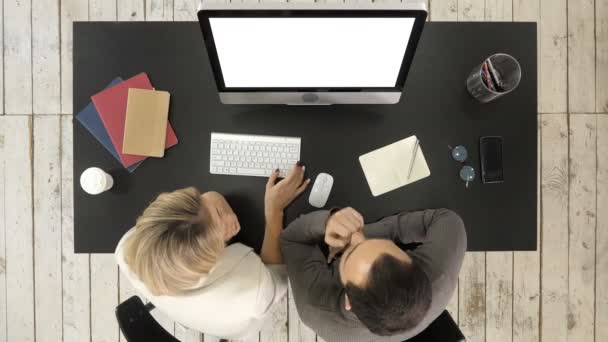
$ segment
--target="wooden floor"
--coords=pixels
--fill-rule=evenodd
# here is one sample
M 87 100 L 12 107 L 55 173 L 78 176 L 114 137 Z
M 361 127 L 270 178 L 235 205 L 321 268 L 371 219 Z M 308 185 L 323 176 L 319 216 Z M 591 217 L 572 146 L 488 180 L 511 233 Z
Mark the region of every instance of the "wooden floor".
M 457 293 L 449 307 L 469 341 L 608 341 L 608 0 L 429 0 L 431 21 L 538 21 L 539 73 L 538 143 L 539 155 L 539 243 L 537 252 L 468 253 L 464 262 Z M 72 143 L 72 21 L 195 20 L 196 0 L 0 0 L 3 6 L 0 81 L 0 258 L 0 342 L 49 341 L 122 341 L 114 316 L 114 307 L 134 292 L 120 275 L 111 255 L 77 255 L 73 254 Z M 299 322 L 296 311 L 286 300 L 276 313 L 274 325 L 251 341 L 320 341 L 313 332 Z M 166 329 L 183 341 L 199 341 L 203 338 L 155 312 Z M 216 341 L 210 335 L 204 341 Z

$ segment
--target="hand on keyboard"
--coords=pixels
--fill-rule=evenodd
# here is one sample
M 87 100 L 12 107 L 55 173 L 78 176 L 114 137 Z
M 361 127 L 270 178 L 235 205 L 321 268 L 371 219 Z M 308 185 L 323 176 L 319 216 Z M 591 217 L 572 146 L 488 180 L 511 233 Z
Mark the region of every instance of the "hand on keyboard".
M 270 176 L 266 185 L 265 202 L 265 210 L 267 214 L 281 212 L 296 198 L 305 190 L 311 179 L 304 180 L 305 165 L 304 167 L 301 162 L 297 162 L 287 174 L 286 178 L 279 180 L 280 170 L 276 169 Z
M 275 169 L 280 168 L 280 177 L 287 177 L 287 172 L 300 158 L 300 138 L 294 137 L 287 137 L 218 133 L 212 133 L 210 147 L 210 174 L 234 175 L 268 177 Z

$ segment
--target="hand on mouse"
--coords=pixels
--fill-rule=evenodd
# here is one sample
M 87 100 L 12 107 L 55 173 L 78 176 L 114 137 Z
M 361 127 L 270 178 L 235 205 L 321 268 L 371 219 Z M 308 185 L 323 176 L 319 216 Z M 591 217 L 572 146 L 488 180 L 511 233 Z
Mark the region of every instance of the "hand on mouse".
M 275 170 L 269 178 L 266 186 L 265 201 L 265 212 L 266 216 L 282 213 L 285 208 L 298 196 L 304 191 L 310 182 L 310 179 L 304 180 L 304 176 L 305 166 L 299 161 L 289 172 L 286 178 L 279 180 L 279 169 Z
M 351 242 L 352 235 L 363 228 L 364 222 L 362 215 L 353 208 L 347 207 L 332 214 L 326 225 L 325 236 L 325 241 L 329 248 L 328 263 L 335 257 L 335 255 L 345 249 Z

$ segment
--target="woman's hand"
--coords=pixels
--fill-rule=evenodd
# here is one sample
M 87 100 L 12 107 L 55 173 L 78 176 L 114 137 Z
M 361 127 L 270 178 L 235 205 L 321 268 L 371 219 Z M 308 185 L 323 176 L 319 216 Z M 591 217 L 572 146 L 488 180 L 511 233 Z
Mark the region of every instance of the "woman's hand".
M 283 211 L 293 200 L 305 190 L 311 179 L 304 180 L 304 175 L 305 167 L 299 161 L 288 174 L 285 179 L 279 180 L 279 169 L 275 170 L 269 178 L 266 185 L 265 198 L 265 216 L 266 222 L 264 239 L 260 255 L 262 261 L 266 264 L 282 264 L 283 260 L 280 247 L 280 235 L 283 229 Z
M 266 186 L 265 199 L 265 211 L 266 217 L 282 214 L 284 209 L 305 190 L 311 179 L 304 180 L 304 174 L 305 168 L 299 161 L 287 175 L 287 177 L 277 182 L 279 175 L 279 169 L 275 170 L 269 178 Z

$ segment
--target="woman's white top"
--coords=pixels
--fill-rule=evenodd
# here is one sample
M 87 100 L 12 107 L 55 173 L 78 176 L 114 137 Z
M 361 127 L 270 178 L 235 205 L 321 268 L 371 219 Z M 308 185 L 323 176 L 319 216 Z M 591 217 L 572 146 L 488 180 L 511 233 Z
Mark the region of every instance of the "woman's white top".
M 182 325 L 201 332 L 226 339 L 242 339 L 259 331 L 270 314 L 272 306 L 283 298 L 287 291 L 287 277 L 284 265 L 265 265 L 253 249 L 237 242 L 227 246 L 217 263 L 208 275 L 200 281 L 198 285 L 186 294 L 154 296 L 131 270 L 125 262 L 122 249 L 123 243 L 133 230 L 130 230 L 120 241 L 114 254 L 120 269 L 137 291 L 155 305 L 157 309 Z

